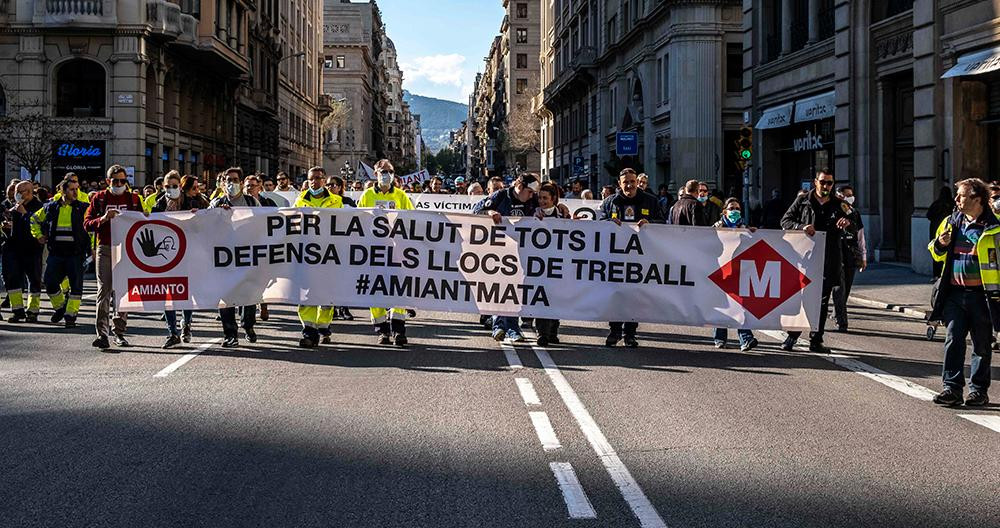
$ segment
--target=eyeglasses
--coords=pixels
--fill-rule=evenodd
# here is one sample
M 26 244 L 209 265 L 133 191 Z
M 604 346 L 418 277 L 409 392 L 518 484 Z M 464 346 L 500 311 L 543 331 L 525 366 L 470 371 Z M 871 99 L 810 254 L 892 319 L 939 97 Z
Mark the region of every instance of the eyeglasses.
M 121 178 L 112 178 L 111 181 L 112 186 L 118 187 L 119 186 L 123 186 L 127 185 L 127 179 Z
M 180 185 L 176 185 L 164 185 L 164 188 L 167 189 L 179 189 L 180 187 Z

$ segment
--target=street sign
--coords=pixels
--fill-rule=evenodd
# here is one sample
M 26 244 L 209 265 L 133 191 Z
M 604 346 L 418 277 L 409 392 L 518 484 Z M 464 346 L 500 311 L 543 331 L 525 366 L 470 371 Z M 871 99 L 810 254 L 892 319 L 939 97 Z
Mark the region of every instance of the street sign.
M 616 154 L 619 156 L 633 156 L 638 154 L 638 133 L 634 132 L 621 132 L 616 134 Z
M 584 174 L 585 170 L 584 163 L 584 158 L 581 156 L 575 156 L 573 162 L 573 176 L 578 177 Z

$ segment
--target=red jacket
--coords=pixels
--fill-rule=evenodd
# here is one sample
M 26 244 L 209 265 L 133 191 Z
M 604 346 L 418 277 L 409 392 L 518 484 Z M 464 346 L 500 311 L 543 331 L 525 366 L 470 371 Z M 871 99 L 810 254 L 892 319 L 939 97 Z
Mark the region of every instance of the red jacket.
M 115 209 L 122 211 L 143 211 L 141 199 L 135 192 L 126 192 L 120 195 L 115 195 L 108 190 L 98 192 L 93 198 L 84 216 L 84 228 L 89 232 L 97 232 L 97 243 L 101 245 L 111 245 L 110 222 L 101 223 L 101 218 L 108 209 Z

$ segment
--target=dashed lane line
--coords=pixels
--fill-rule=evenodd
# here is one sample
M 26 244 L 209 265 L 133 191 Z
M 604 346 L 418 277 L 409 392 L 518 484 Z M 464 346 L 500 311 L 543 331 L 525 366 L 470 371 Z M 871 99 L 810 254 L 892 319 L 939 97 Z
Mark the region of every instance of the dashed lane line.
M 206 350 L 207 350 L 220 341 L 221 339 L 217 338 L 201 345 L 194 351 L 181 357 L 154 375 L 157 378 L 162 378 L 169 375 L 193 359 Z
M 559 441 L 548 417 L 545 412 L 537 411 L 531 411 L 529 415 L 537 435 L 542 446 L 545 451 L 552 451 L 560 449 L 562 447 Z
M 625 500 L 643 528 L 666 528 L 666 524 L 609 442 L 575 392 L 545 349 L 540 347 L 532 347 L 544 370 L 604 466 Z
M 506 342 L 502 342 L 501 346 L 510 369 L 515 370 L 523 368 L 523 366 L 516 350 L 512 345 Z
M 574 519 L 591 519 L 596 518 L 597 514 L 578 479 L 571 464 L 563 462 L 551 462 L 550 467 L 557 481 L 567 507 L 569 518 Z
M 541 405 L 541 402 L 530 380 L 526 378 L 514 378 L 520 394 L 526 406 L 534 406 Z

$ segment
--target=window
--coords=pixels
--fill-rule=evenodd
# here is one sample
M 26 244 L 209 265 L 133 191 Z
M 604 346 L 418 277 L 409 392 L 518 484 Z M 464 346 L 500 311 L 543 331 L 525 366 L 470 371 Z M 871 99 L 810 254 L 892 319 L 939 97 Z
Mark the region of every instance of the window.
M 726 81 L 726 91 L 730 93 L 737 93 L 742 91 L 742 81 L 743 71 L 742 58 L 743 52 L 741 44 L 727 44 Z
M 656 95 L 655 99 L 659 107 L 663 102 L 662 91 L 663 79 L 662 75 L 663 67 L 663 62 L 662 58 L 657 59 L 656 74 L 656 85 L 655 83 Z
M 516 33 L 516 42 L 519 44 L 528 44 L 528 30 L 525 28 L 517 28 Z
M 336 65 L 337 69 L 344 69 L 346 66 L 346 59 L 344 55 L 338 55 L 336 59 Z
M 520 69 L 528 68 L 528 61 L 527 54 L 519 53 L 516 57 L 516 67 Z
M 106 87 L 105 70 L 99 63 L 85 59 L 73 59 L 61 64 L 56 73 L 56 117 L 105 117 L 106 97 Z
M 527 83 L 528 85 L 527 79 L 516 79 L 516 93 L 520 95 L 526 93 L 527 89 Z
M 163 147 L 161 158 L 162 164 L 162 175 L 170 171 L 170 160 L 172 149 L 171 147 Z
M 516 7 L 516 17 L 523 19 L 528 18 L 528 3 L 518 3 Z
M 324 68 L 327 69 L 332 69 L 334 66 L 334 60 L 333 56 L 325 56 L 324 61 Z
M 608 20 L 607 26 L 608 44 L 614 44 L 617 40 L 617 15 L 612 15 Z
M 670 78 L 669 65 L 669 54 L 665 55 L 663 59 L 664 68 L 663 66 L 662 87 L 662 99 L 664 104 L 668 103 L 670 99 L 669 95 L 670 93 L 669 82 Z

